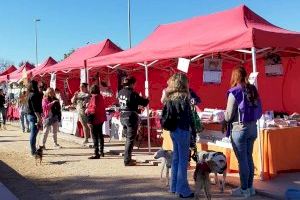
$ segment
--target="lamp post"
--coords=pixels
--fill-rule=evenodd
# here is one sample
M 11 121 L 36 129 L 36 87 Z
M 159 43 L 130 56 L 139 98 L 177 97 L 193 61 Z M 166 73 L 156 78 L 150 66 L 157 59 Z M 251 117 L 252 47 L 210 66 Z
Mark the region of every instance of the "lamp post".
M 128 0 L 128 36 L 129 44 L 129 48 L 131 48 L 131 23 L 130 8 L 130 0 Z
M 40 19 L 36 19 L 34 20 L 35 24 L 35 49 L 36 53 L 35 51 L 36 57 L 36 67 L 38 67 L 38 40 L 37 36 L 38 38 L 37 33 L 37 22 L 38 22 L 42 21 Z

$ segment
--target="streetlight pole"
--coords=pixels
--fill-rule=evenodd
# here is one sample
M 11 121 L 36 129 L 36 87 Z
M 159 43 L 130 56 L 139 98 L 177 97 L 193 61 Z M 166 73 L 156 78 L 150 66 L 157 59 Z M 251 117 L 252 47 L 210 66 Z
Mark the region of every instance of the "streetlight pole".
M 128 34 L 129 44 L 129 48 L 131 48 L 131 17 L 130 14 L 131 16 L 130 11 L 130 7 L 131 3 L 130 5 L 130 0 L 128 0 Z
M 38 67 L 38 43 L 37 28 L 37 22 L 38 22 L 42 21 L 40 19 L 36 19 L 34 20 L 35 24 L 35 49 L 36 53 L 35 51 L 36 57 L 36 67 Z

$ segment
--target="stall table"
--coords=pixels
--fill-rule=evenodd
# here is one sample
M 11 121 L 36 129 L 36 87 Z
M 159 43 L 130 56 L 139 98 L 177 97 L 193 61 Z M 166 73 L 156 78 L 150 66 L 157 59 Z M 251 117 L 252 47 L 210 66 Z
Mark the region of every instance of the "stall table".
M 300 127 L 288 127 L 286 128 L 274 128 L 264 129 L 260 131 L 261 137 L 261 143 L 263 155 L 263 178 L 266 180 L 276 176 L 279 172 L 300 171 L 300 156 L 298 152 L 298 148 L 300 147 Z M 238 172 L 238 163 L 236 157 L 232 148 L 230 144 L 226 145 L 221 145 L 216 142 L 211 141 L 206 139 L 201 139 L 197 144 L 198 150 L 210 150 L 222 152 L 226 155 L 228 164 L 228 170 L 232 172 Z M 255 174 L 259 176 L 260 167 L 259 144 L 257 139 L 254 144 L 253 155 L 254 162 L 255 168 Z M 163 144 L 163 148 L 168 150 L 172 150 L 172 142 L 168 131 L 164 131 L 162 135 L 164 139 Z M 205 124 L 205 130 L 212 129 L 214 130 L 208 130 L 212 133 L 216 133 L 219 128 L 221 128 L 221 125 L 215 124 Z

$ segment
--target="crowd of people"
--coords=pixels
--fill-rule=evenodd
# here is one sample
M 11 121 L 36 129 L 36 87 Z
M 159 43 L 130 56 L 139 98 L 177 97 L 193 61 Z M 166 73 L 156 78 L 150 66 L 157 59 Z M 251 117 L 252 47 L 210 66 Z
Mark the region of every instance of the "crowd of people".
M 196 141 L 196 134 L 201 128 L 195 118 L 195 106 L 201 102 L 200 98 L 189 87 L 189 82 L 187 76 L 182 73 L 176 73 L 171 76 L 167 82 L 168 87 L 163 90 L 163 95 L 161 99 L 163 106 L 163 110 L 161 118 L 161 123 L 163 128 L 170 131 L 170 135 L 173 146 L 171 150 L 173 151 L 172 170 L 170 192 L 178 195 L 182 198 L 188 198 L 195 197 L 189 186 L 187 176 L 187 171 L 191 156 L 191 149 L 197 152 Z M 261 116 L 261 103 L 256 87 L 248 83 L 246 70 L 242 67 L 238 67 L 233 70 L 231 80 L 231 88 L 227 91 L 228 99 L 224 123 L 230 136 L 234 152 L 238 160 L 241 186 L 232 191 L 232 195 L 248 197 L 255 194 L 255 189 L 253 188 L 254 166 L 252 157 L 253 145 L 257 136 L 256 121 Z M 38 82 L 32 79 L 27 86 L 27 91 L 22 92 L 18 101 L 18 105 L 20 112 L 20 123 L 23 132 L 30 132 L 30 140 L 31 154 L 35 155 L 37 146 L 39 145 L 46 149 L 47 138 L 50 131 L 53 132 L 54 148 L 61 148 L 57 140 L 57 134 L 61 118 L 61 111 L 62 101 L 58 90 L 51 88 L 39 87 Z M 104 99 L 100 92 L 100 87 L 96 84 L 90 87 L 85 83 L 80 84 L 80 91 L 76 92 L 71 100 L 78 113 L 79 120 L 83 128 L 84 138 L 83 145 L 88 144 L 88 139 L 91 135 L 93 139 L 94 154 L 88 159 L 99 159 L 104 156 L 104 137 L 102 131 L 102 126 L 106 119 L 106 113 L 104 103 Z M 132 152 L 137 134 L 139 117 L 138 112 L 140 106 L 144 107 L 149 104 L 149 99 L 143 97 L 134 90 L 136 80 L 133 76 L 128 76 L 123 79 L 122 84 L 123 88 L 118 93 L 118 102 L 120 114 L 120 118 L 126 140 L 125 146 L 124 161 L 124 166 L 131 166 L 136 165 L 136 161 L 132 159 Z M 5 98 L 0 88 L 0 111 L 2 115 L 4 127 L 6 122 L 5 107 Z M 41 141 L 37 141 L 37 136 L 40 130 L 43 136 Z

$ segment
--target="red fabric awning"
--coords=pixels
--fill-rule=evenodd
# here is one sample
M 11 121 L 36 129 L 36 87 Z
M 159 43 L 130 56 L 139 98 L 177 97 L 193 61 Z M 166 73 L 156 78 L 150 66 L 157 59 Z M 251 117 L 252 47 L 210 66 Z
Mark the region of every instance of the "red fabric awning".
M 285 48 L 287 47 L 300 48 L 300 33 L 284 29 L 276 26 L 270 23 L 255 13 L 246 6 L 243 5 L 232 9 L 209 15 L 196 17 L 182 21 L 158 26 L 153 33 L 142 42 L 136 46 L 125 51 L 111 55 L 89 59 L 87 62 L 88 67 L 95 67 L 119 64 L 126 64 L 165 59 L 192 56 L 216 52 L 230 51 L 239 49 L 255 47 L 259 48 L 272 47 L 278 47 Z
M 46 68 L 52 66 L 58 62 L 51 57 L 50 57 L 46 59 L 42 64 L 35 68 L 29 71 L 28 73 L 32 73 L 32 75 L 33 77 L 39 74 L 41 73 L 39 72 Z
M 98 57 L 118 52 L 122 51 L 122 49 L 118 47 L 118 46 L 108 39 L 105 40 L 97 44 L 93 44 L 89 45 L 79 48 L 76 50 L 68 57 L 62 61 L 50 67 L 46 67 L 38 73 L 44 73 L 60 71 L 69 71 L 71 70 L 84 68 L 84 61 L 90 58 Z
M 22 79 L 23 72 L 24 70 L 28 71 L 34 68 L 34 66 L 27 62 L 15 71 L 9 75 L 9 79 L 12 80 L 16 81 L 20 79 L 21 77 Z M 5 77 L 6 79 L 6 76 Z
M 17 70 L 17 68 L 13 65 L 10 66 L 0 73 L 0 76 L 6 75 L 11 73 Z

